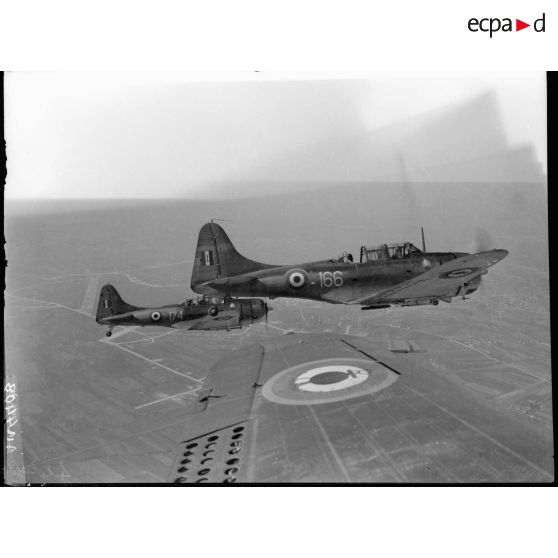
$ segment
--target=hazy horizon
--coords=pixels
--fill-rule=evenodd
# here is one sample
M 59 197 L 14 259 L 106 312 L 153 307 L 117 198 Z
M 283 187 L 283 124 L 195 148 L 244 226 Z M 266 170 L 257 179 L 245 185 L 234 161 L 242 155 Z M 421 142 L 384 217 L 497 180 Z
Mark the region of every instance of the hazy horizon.
M 202 81 L 188 74 L 9 73 L 5 81 L 7 165 L 6 199 L 103 199 L 164 198 L 217 199 L 226 194 L 233 198 L 252 196 L 256 182 L 312 187 L 323 182 L 473 182 L 538 181 L 546 180 L 546 97 L 544 73 L 455 72 L 418 74 L 400 73 L 363 74 L 363 79 L 321 79 L 248 79 L 241 74 Z

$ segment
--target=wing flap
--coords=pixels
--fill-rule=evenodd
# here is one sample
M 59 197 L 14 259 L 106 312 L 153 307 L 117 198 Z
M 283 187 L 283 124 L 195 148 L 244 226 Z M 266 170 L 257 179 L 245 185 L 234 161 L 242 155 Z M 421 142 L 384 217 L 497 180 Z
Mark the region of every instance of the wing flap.
M 232 354 L 226 360 L 226 366 L 221 360 L 212 370 L 211 381 L 200 394 L 198 402 L 198 411 L 185 417 L 186 426 L 181 437 L 180 448 L 168 481 L 180 483 L 203 482 L 235 482 L 239 475 L 246 475 L 240 471 L 240 464 L 249 446 L 251 427 L 249 422 L 255 392 L 264 354 L 264 347 L 258 344 Z M 228 471 L 232 468 L 237 470 Z
M 245 481 L 249 461 L 245 448 L 249 446 L 252 434 L 253 424 L 250 420 L 232 424 L 191 440 L 186 440 L 181 443 L 181 448 L 173 466 L 169 481 L 176 484 L 191 483 L 232 483 Z
M 486 273 L 487 269 L 502 259 L 509 253 L 505 250 L 492 250 L 460 257 L 433 268 L 414 278 L 389 288 L 376 295 L 359 299 L 352 302 L 364 305 L 368 305 L 380 302 L 392 302 L 403 299 L 438 298 L 454 296 L 461 286 L 479 275 Z
M 237 310 L 228 310 L 219 313 L 215 316 L 208 315 L 192 323 L 186 322 L 178 322 L 178 324 L 185 324 L 182 326 L 190 330 L 214 330 L 238 328 L 241 327 L 240 322 L 240 312 Z

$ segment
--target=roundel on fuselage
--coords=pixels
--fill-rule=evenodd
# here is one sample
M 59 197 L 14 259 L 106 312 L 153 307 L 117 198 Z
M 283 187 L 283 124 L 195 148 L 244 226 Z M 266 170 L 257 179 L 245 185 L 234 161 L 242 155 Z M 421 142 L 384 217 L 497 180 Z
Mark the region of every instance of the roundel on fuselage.
M 153 321 L 157 321 L 160 320 L 161 316 L 161 314 L 159 312 L 155 311 L 151 313 L 151 318 Z
M 302 270 L 294 269 L 296 270 L 290 270 L 287 274 L 289 285 L 295 288 L 300 288 L 306 285 L 307 279 L 306 273 Z
M 446 273 L 440 274 L 440 278 L 448 278 L 453 279 L 467 276 L 476 272 L 480 271 L 480 268 L 476 267 L 470 268 L 462 268 L 456 269 Z

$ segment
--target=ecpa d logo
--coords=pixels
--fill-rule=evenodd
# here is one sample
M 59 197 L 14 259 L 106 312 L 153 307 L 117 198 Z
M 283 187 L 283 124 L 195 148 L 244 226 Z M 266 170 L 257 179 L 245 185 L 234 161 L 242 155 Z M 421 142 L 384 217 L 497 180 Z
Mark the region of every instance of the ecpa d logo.
M 532 25 L 519 19 L 515 19 L 515 30 L 512 22 L 512 18 L 480 18 L 482 19 L 472 18 L 468 20 L 468 30 L 472 32 L 488 32 L 491 39 L 493 34 L 499 32 L 507 32 L 520 31 L 529 27 Z M 535 32 L 545 32 L 545 12 L 542 16 L 534 21 L 532 27 Z

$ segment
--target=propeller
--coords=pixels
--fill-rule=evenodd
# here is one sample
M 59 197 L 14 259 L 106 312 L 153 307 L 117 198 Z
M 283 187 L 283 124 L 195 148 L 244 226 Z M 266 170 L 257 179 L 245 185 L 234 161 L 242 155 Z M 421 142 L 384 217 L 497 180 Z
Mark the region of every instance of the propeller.
M 477 226 L 475 229 L 474 246 L 473 253 L 477 253 L 490 250 L 493 246 L 493 239 L 491 235 L 488 231 L 481 227 Z M 484 290 L 484 282 L 481 277 L 477 290 L 477 294 L 481 294 Z
M 267 301 L 264 302 L 265 308 L 265 320 L 266 330 L 268 327 L 268 314 L 270 310 L 273 310 L 273 307 L 269 306 L 267 302 Z
M 489 232 L 484 229 L 480 227 L 476 227 L 475 231 L 474 248 L 474 253 L 477 253 L 489 250 L 493 247 L 493 241 L 492 237 Z

